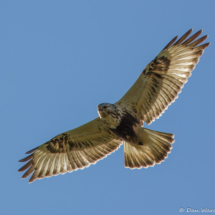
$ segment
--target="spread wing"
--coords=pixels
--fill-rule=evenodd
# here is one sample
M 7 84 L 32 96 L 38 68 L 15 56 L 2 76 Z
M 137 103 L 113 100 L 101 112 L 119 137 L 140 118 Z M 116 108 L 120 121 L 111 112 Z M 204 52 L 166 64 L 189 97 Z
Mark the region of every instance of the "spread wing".
M 177 37 L 170 41 L 170 42 L 159 54 L 155 59 L 148 64 L 132 87 L 129 90 L 117 103 L 118 104 L 124 106 L 134 112 L 138 118 L 144 121 L 149 124 L 161 115 L 168 107 L 178 96 L 182 88 L 187 81 L 199 60 L 200 57 L 203 53 L 205 48 L 206 48 L 211 44 L 208 43 L 198 46 L 201 43 L 208 37 L 204 36 L 199 39 L 195 41 L 194 40 L 202 33 L 202 29 L 186 40 L 192 31 L 192 29 L 186 33 L 177 41 Z
M 25 173 L 22 178 L 27 178 L 32 172 L 33 174 L 29 182 L 33 182 L 34 180 L 52 176 L 60 174 L 64 174 L 67 172 L 71 172 L 78 169 L 82 169 L 88 166 L 93 163 L 94 164 L 99 160 L 105 157 L 112 152 L 119 148 L 122 143 L 108 128 L 104 127 L 102 122 L 99 117 L 95 119 L 86 124 L 75 129 L 61 134 L 55 137 L 49 141 L 34 149 L 26 153 L 27 154 L 33 153 L 19 162 L 24 162 L 28 161 L 29 162 L 17 171 L 23 171 L 28 169 Z

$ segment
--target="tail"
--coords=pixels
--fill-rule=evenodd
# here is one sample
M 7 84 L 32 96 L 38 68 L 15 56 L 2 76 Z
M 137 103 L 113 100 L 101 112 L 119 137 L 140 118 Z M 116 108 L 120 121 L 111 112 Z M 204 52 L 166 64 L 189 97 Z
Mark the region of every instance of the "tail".
M 149 166 L 154 166 L 155 163 L 160 163 L 167 157 L 170 152 L 172 145 L 171 145 L 174 141 L 173 136 L 174 138 L 174 135 L 169 133 L 164 133 L 151 130 L 145 128 L 141 128 L 141 131 L 139 135 L 143 143 L 143 145 L 132 145 L 126 142 L 124 144 L 124 151 L 125 167 L 130 168 L 140 168 L 144 167 L 146 168 Z

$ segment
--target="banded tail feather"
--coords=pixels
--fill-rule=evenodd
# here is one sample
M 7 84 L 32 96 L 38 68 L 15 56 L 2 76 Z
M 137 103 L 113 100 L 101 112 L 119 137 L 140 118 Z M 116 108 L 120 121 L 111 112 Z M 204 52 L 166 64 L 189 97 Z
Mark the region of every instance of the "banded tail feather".
M 124 155 L 125 167 L 133 169 L 136 168 L 142 168 L 142 167 L 146 168 L 149 166 L 154 166 L 156 162 L 158 164 L 162 162 L 167 157 L 171 150 L 172 146 L 174 142 L 174 135 L 169 133 L 165 133 L 151 130 L 144 128 L 143 127 L 140 136 L 142 136 L 142 141 L 143 141 L 142 145 L 132 145 L 126 142 L 124 144 Z

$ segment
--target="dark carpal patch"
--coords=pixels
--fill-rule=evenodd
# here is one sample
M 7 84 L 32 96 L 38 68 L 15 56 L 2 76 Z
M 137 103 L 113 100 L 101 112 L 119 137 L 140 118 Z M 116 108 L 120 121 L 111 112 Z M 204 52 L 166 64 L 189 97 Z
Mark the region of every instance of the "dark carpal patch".
M 137 124 L 138 123 L 137 119 L 130 114 L 131 113 L 125 112 L 122 117 L 120 124 L 118 125 L 116 129 L 109 129 L 117 135 L 122 138 L 126 141 L 133 140 L 137 139 L 137 137 L 133 129 L 133 125 Z
M 67 134 L 64 133 L 52 139 L 48 142 L 46 143 L 47 147 L 46 145 L 47 150 L 51 152 L 52 153 L 57 153 L 66 152 L 66 145 L 68 144 L 68 140 L 69 138 Z
M 170 64 L 170 60 L 167 57 L 163 56 L 159 58 L 157 57 L 150 63 L 149 67 L 149 71 L 158 71 L 167 72 Z

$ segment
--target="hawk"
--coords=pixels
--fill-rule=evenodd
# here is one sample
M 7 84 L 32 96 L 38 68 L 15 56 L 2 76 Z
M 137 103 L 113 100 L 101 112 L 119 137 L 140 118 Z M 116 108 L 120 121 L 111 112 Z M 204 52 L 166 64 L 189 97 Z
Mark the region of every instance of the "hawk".
M 113 104 L 103 103 L 97 106 L 97 109 L 99 117 L 79 127 L 56 136 L 47 142 L 25 153 L 30 155 L 25 158 L 20 160 L 20 162 L 28 162 L 17 171 L 23 171 L 27 170 L 21 178 L 25 178 L 33 173 L 28 183 L 30 183 L 36 180 L 55 175 L 62 174 L 87 167 L 91 164 L 94 164 L 119 148 L 124 141 L 124 166 L 130 168 L 139 168 L 153 166 L 160 163 L 166 158 L 172 147 L 174 140 L 174 135 L 169 133 L 164 133 L 143 128 L 143 122 L 149 124 L 161 116 L 171 103 L 175 101 L 182 88 L 187 81 L 204 51 L 211 43 L 200 44 L 207 39 L 207 35 L 197 39 L 202 32 L 202 29 L 192 36 L 188 38 L 192 31 L 192 28 L 181 37 L 177 41 L 177 36 L 170 41 L 154 60 L 147 65 L 131 88 L 128 91 L 120 100 Z

